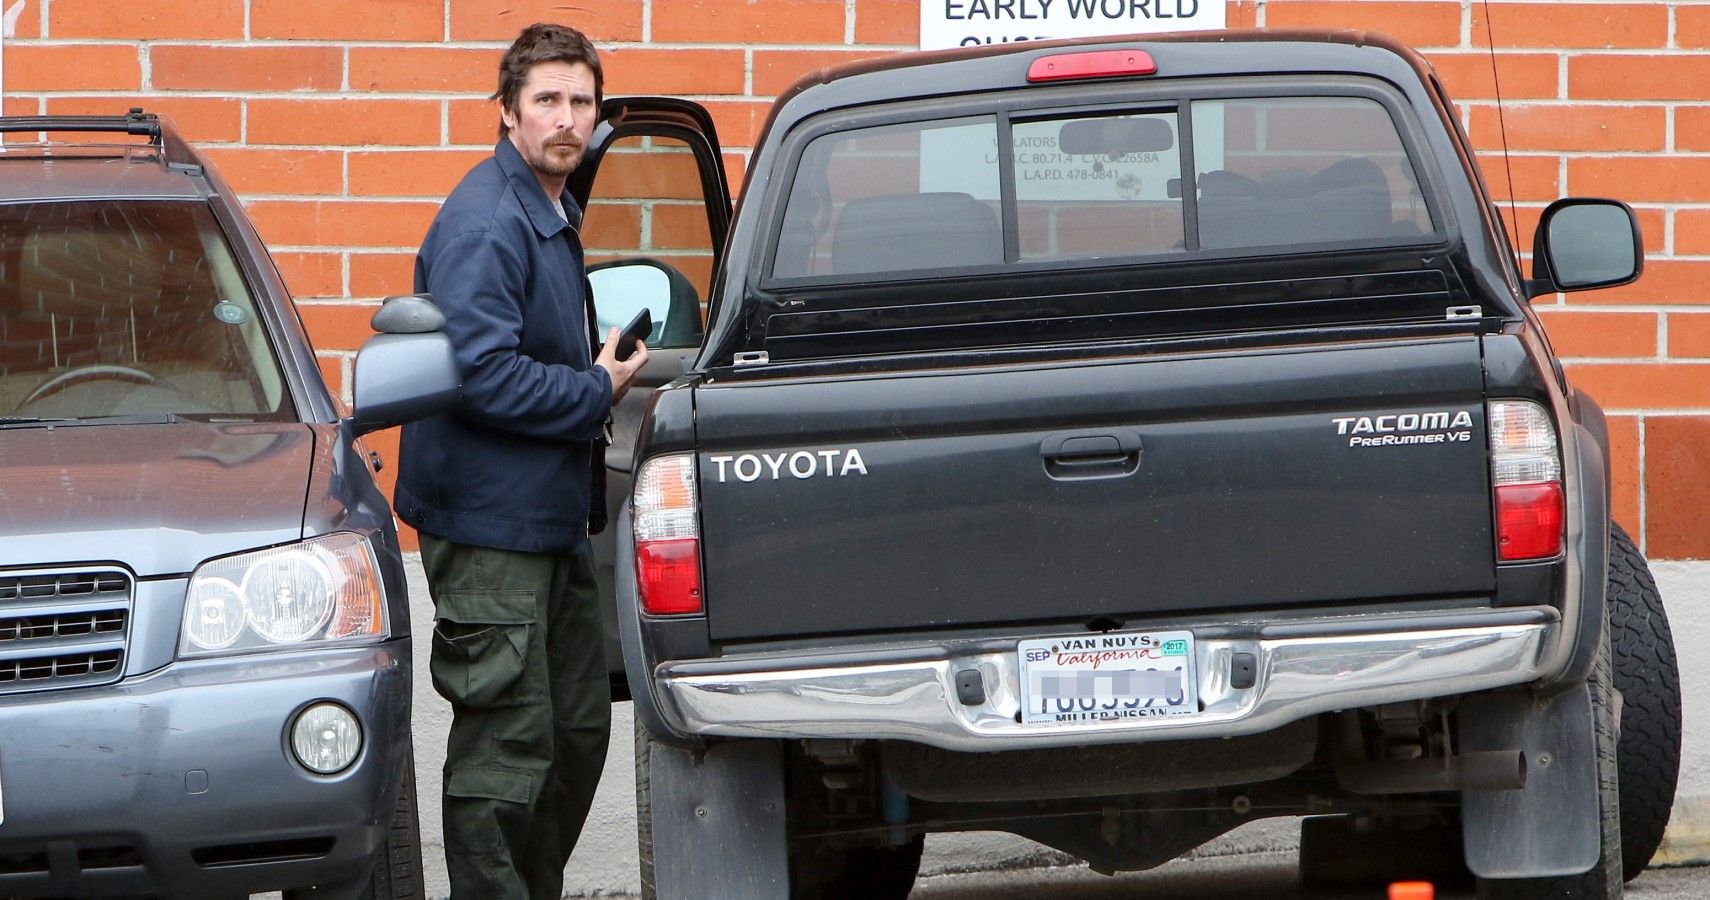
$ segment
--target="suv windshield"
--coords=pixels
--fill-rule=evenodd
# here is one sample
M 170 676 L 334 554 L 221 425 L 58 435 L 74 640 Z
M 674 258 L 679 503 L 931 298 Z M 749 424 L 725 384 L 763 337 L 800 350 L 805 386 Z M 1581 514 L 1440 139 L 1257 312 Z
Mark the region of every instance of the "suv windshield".
M 1435 230 L 1414 169 L 1388 110 L 1374 99 L 1352 95 L 1200 100 L 1188 104 L 1192 141 L 1185 141 L 1179 104 L 1090 114 L 999 114 L 854 129 L 821 135 L 804 147 L 789 194 L 772 271 L 775 278 L 878 275 L 1023 262 L 1157 256 L 1204 250 L 1284 251 L 1301 245 L 1411 243 Z
M 198 202 L 108 200 L 0 205 L 0 418 L 89 418 L 148 414 L 234 416 L 276 418 L 290 415 L 282 374 L 256 314 L 254 303 L 208 207 Z

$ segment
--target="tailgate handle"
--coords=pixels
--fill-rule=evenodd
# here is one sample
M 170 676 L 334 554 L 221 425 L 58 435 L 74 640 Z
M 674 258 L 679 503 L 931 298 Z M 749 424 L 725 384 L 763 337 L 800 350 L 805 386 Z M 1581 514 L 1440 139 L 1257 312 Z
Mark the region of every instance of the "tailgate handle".
M 1081 432 L 1052 435 L 1041 441 L 1040 452 L 1049 475 L 1060 478 L 1091 477 L 1110 477 L 1130 474 L 1138 468 L 1141 446 L 1139 435 L 1131 431 Z

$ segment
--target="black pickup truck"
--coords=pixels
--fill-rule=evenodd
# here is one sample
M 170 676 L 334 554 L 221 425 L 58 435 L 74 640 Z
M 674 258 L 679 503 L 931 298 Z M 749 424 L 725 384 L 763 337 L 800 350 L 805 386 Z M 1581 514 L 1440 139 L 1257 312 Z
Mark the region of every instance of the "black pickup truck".
M 658 897 L 906 896 L 928 831 L 1009 830 L 1111 871 L 1152 867 L 1260 816 L 1303 816 L 1302 873 L 1309 883 L 1470 874 L 1484 897 L 1616 897 L 1658 846 L 1678 768 L 1679 698 L 1668 626 L 1643 557 L 1609 517 L 1608 440 L 1599 406 L 1567 381 L 1529 300 L 1634 280 L 1643 255 L 1632 211 L 1615 200 L 1563 199 L 1541 212 L 1527 278 L 1452 105 L 1427 60 L 1377 35 L 1228 32 L 1114 41 L 1053 42 L 889 57 L 811 74 L 777 100 L 732 217 L 710 118 L 682 100 L 615 99 L 579 173 L 599 316 L 615 323 L 643 303 L 655 309 L 653 392 L 638 392 L 612 456 L 616 615 L 636 716 L 643 882 Z M 685 207 L 707 213 L 701 256 L 668 238 Z M 638 224 L 628 252 L 597 252 L 614 228 L 626 203 Z M 646 159 L 677 168 L 675 179 L 641 176 Z

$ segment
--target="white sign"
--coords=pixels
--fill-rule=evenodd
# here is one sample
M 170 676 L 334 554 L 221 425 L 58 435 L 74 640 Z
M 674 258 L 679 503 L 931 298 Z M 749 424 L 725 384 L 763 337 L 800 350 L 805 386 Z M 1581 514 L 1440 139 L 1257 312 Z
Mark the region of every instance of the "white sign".
M 1049 39 L 1219 29 L 1226 26 L 1225 0 L 921 0 L 920 49 L 937 49 Z M 1166 200 L 1170 181 L 1181 174 L 1177 149 L 1109 158 L 1063 154 L 1057 147 L 1057 122 L 1016 126 L 1014 153 L 1019 200 Z M 978 198 L 995 200 L 995 185 L 979 191 L 983 171 L 968 168 L 969 156 L 956 150 L 965 140 L 945 131 L 922 135 L 922 190 L 960 190 Z M 1222 130 L 1221 116 L 1197 120 L 1196 141 L 1204 141 L 1199 158 L 1221 160 Z M 994 140 L 988 137 L 989 153 L 999 153 Z M 1166 116 L 1173 129 L 1174 116 Z
M 1014 124 L 1012 137 L 1017 199 L 1024 201 L 1100 201 L 1167 200 L 1170 180 L 1180 176 L 1179 137 L 1169 147 L 1160 151 L 1130 153 L 1118 156 L 1065 154 L 1058 148 L 1058 138 L 1064 119 Z M 997 169 L 999 149 L 993 124 L 937 128 L 921 134 L 921 190 L 925 191 L 955 191 L 988 201 L 998 201 Z M 1196 141 L 1213 137 L 1221 143 L 1220 121 L 1211 128 L 1202 122 L 1196 130 Z M 1174 113 L 1142 116 L 1161 120 L 1172 131 L 1176 130 Z
M 920 48 L 925 50 L 1048 39 L 1219 29 L 1226 26 L 1225 0 L 921 0 Z

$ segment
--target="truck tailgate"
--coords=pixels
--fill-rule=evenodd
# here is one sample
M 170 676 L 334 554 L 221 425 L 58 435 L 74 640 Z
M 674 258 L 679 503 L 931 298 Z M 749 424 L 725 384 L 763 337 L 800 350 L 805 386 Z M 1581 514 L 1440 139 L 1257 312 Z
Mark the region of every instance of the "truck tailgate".
M 704 385 L 696 393 L 707 612 L 714 640 L 1001 624 L 1310 604 L 1369 604 L 1408 598 L 1478 595 L 1493 590 L 1495 573 L 1479 338 L 1466 336 L 1282 350 L 1272 349 L 802 379 L 762 378 Z

